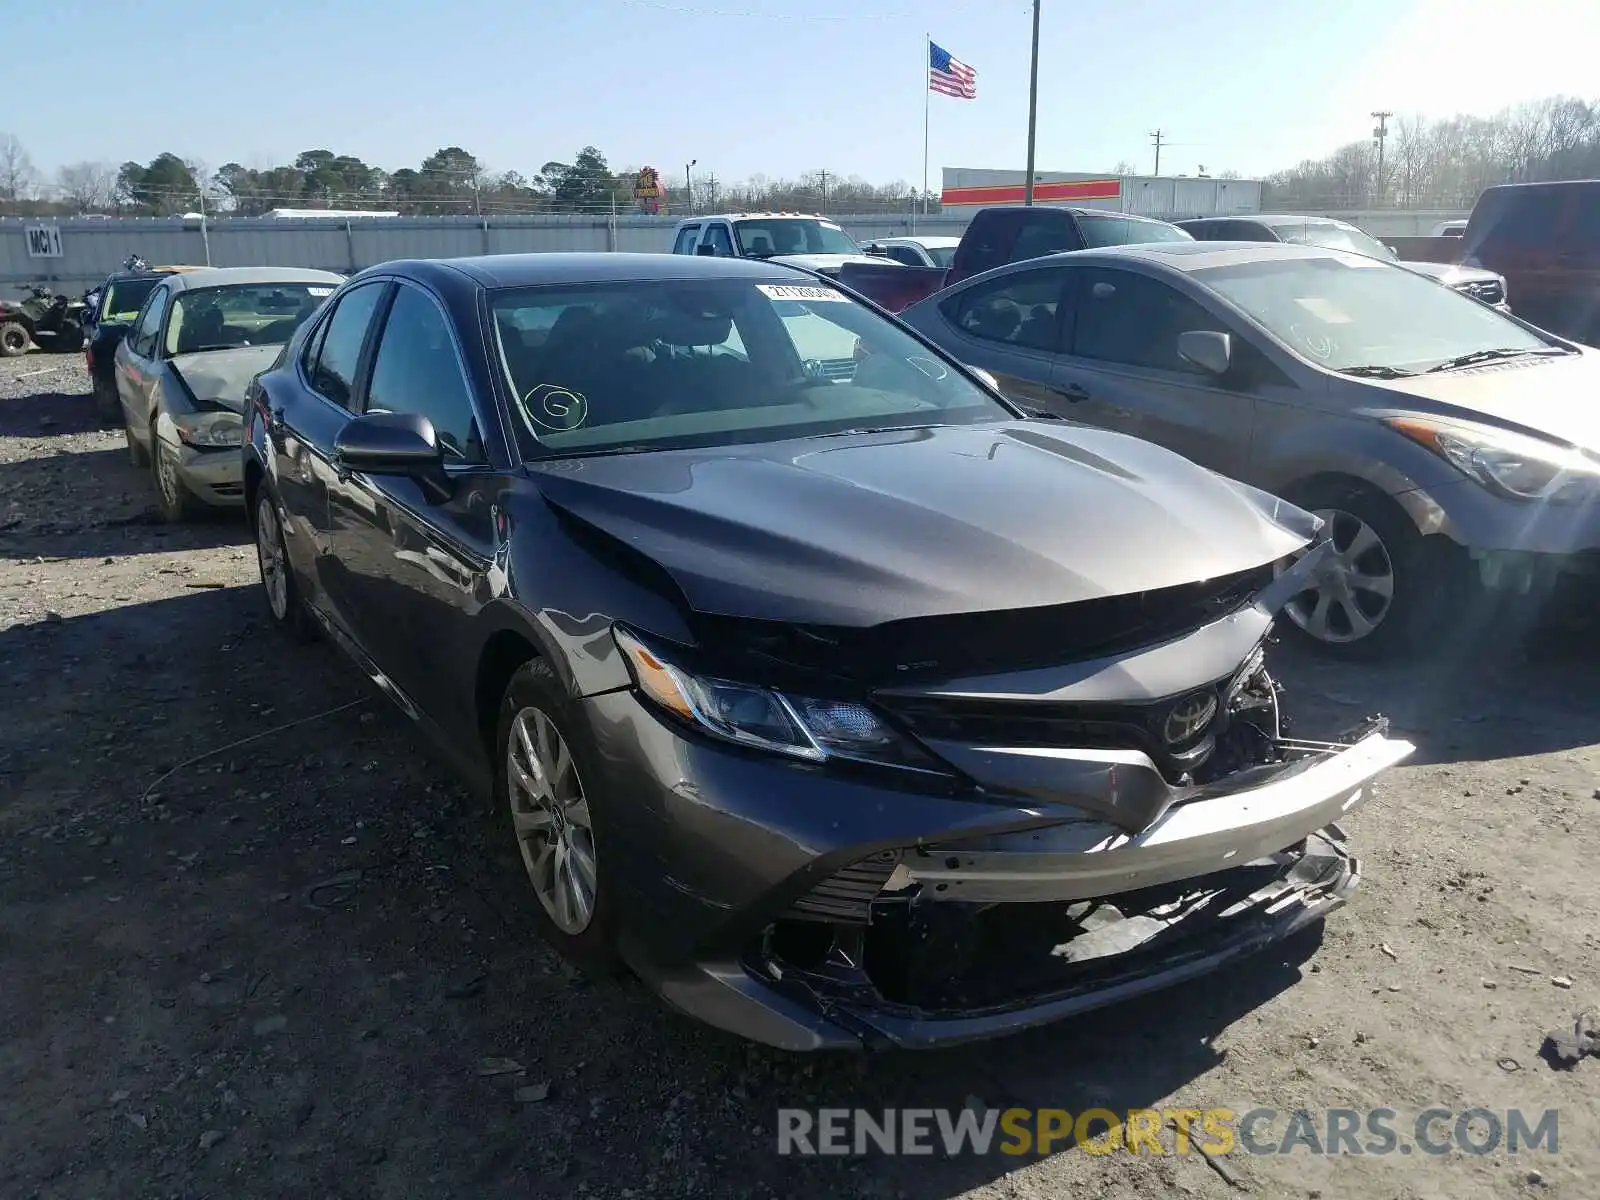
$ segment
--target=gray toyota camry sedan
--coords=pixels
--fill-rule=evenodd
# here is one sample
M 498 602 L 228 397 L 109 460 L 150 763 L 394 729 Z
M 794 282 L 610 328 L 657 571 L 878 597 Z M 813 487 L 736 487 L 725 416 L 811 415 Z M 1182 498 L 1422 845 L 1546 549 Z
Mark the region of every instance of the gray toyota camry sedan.
M 1195 977 L 1316 921 L 1346 898 L 1359 873 L 1337 824 L 1412 747 L 1369 725 L 1328 743 L 1288 737 L 1265 656 L 1274 614 L 1330 553 L 1313 515 L 1140 439 L 1027 417 L 956 360 L 834 286 L 777 263 L 686 256 L 541 254 L 385 264 L 351 278 L 251 387 L 241 462 L 269 614 L 282 627 L 325 631 L 477 787 L 500 823 L 503 854 L 547 940 L 576 963 L 628 966 L 674 1006 L 744 1036 L 792 1049 L 935 1044 L 1007 1033 Z

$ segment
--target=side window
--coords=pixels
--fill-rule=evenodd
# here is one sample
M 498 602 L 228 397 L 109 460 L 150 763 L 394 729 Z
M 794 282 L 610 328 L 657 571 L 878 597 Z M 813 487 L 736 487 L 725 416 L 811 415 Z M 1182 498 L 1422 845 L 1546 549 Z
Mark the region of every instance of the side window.
M 152 292 L 142 310 L 130 344 L 131 352 L 145 358 L 153 358 L 170 291 L 163 287 Z
M 432 298 L 417 288 L 401 284 L 387 316 L 378 345 L 367 396 L 366 410 L 414 414 L 428 417 L 449 458 L 466 463 L 485 463 L 487 457 L 472 403 L 472 393 L 454 346 L 446 316 Z
M 1179 373 L 1203 374 L 1179 357 L 1177 350 L 1178 334 L 1199 329 L 1228 332 L 1224 324 L 1195 302 L 1156 279 L 1126 271 L 1102 269 L 1084 270 L 1074 329 L 1073 352 L 1077 357 L 1135 367 Z
M 360 357 L 373 316 L 387 286 L 382 280 L 355 287 L 340 297 L 331 317 L 314 336 L 315 357 L 308 360 L 307 370 L 311 385 L 317 392 L 342 407 L 350 408 Z
M 1069 272 L 1053 268 L 1015 273 L 990 284 L 969 288 L 948 302 L 956 311 L 945 310 L 956 326 L 972 337 L 1051 353 L 1061 349 L 1062 298 L 1070 280 Z
M 1498 250 L 1540 250 L 1549 247 L 1555 237 L 1563 207 L 1561 190 L 1551 188 L 1533 187 L 1522 191 L 1501 193 L 1488 221 L 1480 222 L 1484 227 L 1477 237 L 1477 247 L 1492 252 Z
M 956 264 L 964 276 L 976 275 L 1010 261 L 1010 252 L 1017 239 L 1020 212 L 1003 208 L 981 211 L 975 215 L 959 245 Z
M 1019 232 L 1009 257 L 1009 261 L 1023 261 L 1054 253 L 1082 248 L 1072 230 L 1069 219 L 1065 213 L 1034 213 L 1027 216 Z
M 683 226 L 677 233 L 672 252 L 676 254 L 692 254 L 694 245 L 699 232 L 699 224 Z
M 925 265 L 918 256 L 915 251 L 906 246 L 889 246 L 886 251 L 889 257 L 905 265 L 912 266 L 921 266 Z
M 728 227 L 722 224 L 714 224 L 707 227 L 706 242 L 713 247 L 716 256 L 734 257 L 734 251 Z

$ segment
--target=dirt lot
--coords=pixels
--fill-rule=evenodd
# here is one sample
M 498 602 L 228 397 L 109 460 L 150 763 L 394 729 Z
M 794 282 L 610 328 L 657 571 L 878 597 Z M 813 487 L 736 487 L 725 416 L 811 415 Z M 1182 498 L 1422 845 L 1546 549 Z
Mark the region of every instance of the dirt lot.
M 120 432 L 97 431 L 79 363 L 41 353 L 0 364 L 0 1186 L 1 1197 L 452 1197 L 549 1196 L 1220 1197 L 1238 1193 L 1202 1157 L 1093 1155 L 1080 1146 L 1040 1158 L 781 1159 L 773 1152 L 779 1106 L 1192 1107 L 1393 1107 L 1407 1120 L 1425 1107 L 1560 1110 L 1558 1153 L 1228 1156 L 1224 1170 L 1253 1195 L 1307 1197 L 1592 1197 L 1600 1193 L 1600 1060 L 1558 1073 L 1538 1058 L 1543 1032 L 1600 1003 L 1600 643 L 1593 628 L 1550 635 L 1527 656 L 1473 645 L 1428 666 L 1353 671 L 1282 656 L 1280 667 L 1308 735 L 1382 709 L 1421 749 L 1348 824 L 1365 861 L 1365 885 L 1320 935 L 1198 986 L 1009 1042 L 933 1055 L 807 1060 L 746 1046 L 668 1012 L 637 988 L 577 979 L 535 941 L 523 898 L 462 793 L 421 755 L 407 726 L 327 646 L 288 647 L 261 620 L 254 557 L 237 518 L 172 530 L 154 523 L 149 480 L 128 466 Z M 523 1073 L 486 1074 L 508 1057 Z

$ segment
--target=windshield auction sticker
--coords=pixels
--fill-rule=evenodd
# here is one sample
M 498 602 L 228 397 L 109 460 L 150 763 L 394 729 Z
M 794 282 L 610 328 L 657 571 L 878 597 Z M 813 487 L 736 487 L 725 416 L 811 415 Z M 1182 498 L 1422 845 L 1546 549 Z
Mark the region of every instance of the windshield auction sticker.
M 771 299 L 802 302 L 826 301 L 848 303 L 847 297 L 831 288 L 797 285 L 757 285 L 759 291 Z

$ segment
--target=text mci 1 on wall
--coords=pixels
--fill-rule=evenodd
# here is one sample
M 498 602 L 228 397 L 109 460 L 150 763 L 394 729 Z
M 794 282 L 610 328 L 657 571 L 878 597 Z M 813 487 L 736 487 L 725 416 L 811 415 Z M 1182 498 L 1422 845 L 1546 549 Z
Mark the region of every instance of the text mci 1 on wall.
M 62 240 L 59 225 L 28 225 L 24 230 L 29 258 L 63 258 Z

